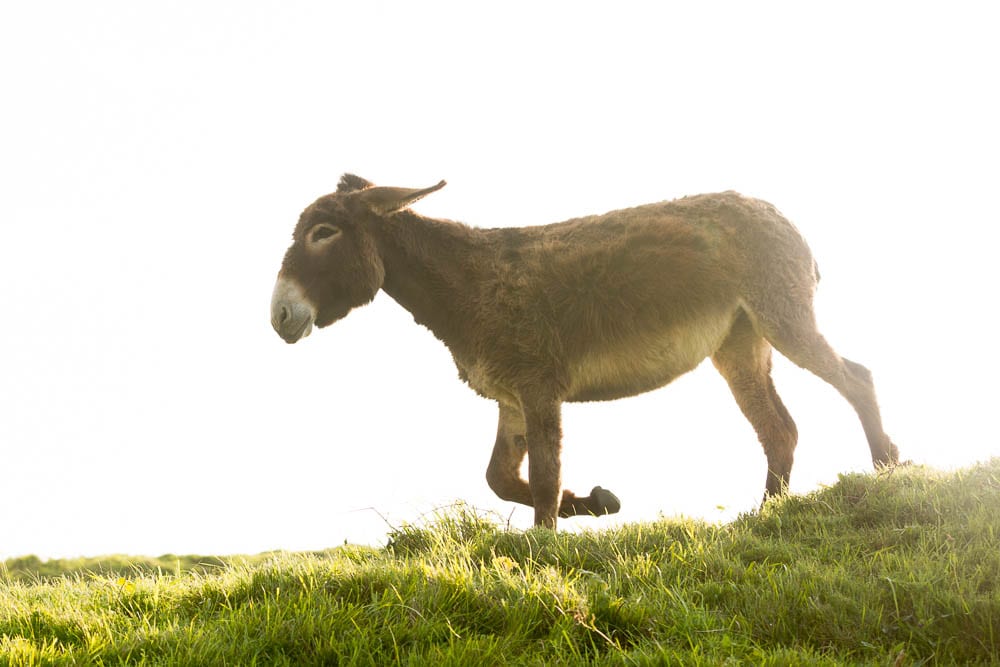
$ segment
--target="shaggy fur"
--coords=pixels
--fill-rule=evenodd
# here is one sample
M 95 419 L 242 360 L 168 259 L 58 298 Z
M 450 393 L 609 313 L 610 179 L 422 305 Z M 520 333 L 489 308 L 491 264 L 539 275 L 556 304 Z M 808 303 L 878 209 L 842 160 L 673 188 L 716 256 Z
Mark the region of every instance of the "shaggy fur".
M 796 426 L 776 393 L 770 376 L 772 347 L 834 386 L 859 413 L 875 466 L 895 465 L 899 452 L 883 430 L 870 372 L 836 354 L 817 330 L 811 303 L 819 276 L 812 255 L 797 229 L 770 204 L 729 192 L 688 197 L 539 227 L 478 229 L 455 222 L 425 218 L 405 209 L 443 184 L 422 190 L 378 187 L 354 175 L 344 175 L 336 193 L 322 197 L 303 211 L 282 266 L 271 311 L 275 330 L 292 343 L 313 325 L 327 326 L 384 290 L 449 347 L 462 379 L 483 396 L 499 402 L 499 425 L 486 481 L 501 498 L 535 507 L 535 524 L 555 527 L 557 516 L 612 513 L 620 509 L 617 497 L 598 486 L 585 498 L 560 488 L 560 407 L 563 402 L 619 399 L 661 387 L 710 357 L 758 435 L 768 462 L 765 498 L 786 490 L 797 439 Z M 520 477 L 521 462 L 528 455 L 528 481 Z

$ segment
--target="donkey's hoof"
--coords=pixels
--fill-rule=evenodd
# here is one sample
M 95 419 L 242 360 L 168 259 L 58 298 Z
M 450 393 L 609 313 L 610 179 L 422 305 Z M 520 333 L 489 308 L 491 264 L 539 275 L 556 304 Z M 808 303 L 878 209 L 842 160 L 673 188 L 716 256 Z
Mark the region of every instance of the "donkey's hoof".
M 590 503 L 592 511 L 595 516 L 599 516 L 616 513 L 620 510 L 621 504 L 617 496 L 611 492 L 599 486 L 595 486 L 590 493 Z

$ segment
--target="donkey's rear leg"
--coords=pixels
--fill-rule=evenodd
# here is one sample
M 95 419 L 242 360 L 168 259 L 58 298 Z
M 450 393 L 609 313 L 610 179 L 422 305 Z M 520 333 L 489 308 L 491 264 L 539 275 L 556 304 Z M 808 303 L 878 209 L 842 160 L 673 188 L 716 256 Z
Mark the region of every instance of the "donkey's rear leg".
M 797 309 L 797 317 L 773 317 L 767 310 L 754 312 L 765 336 L 775 348 L 794 363 L 810 371 L 836 388 L 847 400 L 858 414 L 869 444 L 872 460 L 876 467 L 891 466 L 898 463 L 898 450 L 883 429 L 880 412 L 870 371 L 862 365 L 840 357 L 833 349 L 817 329 L 810 302 Z
M 764 449 L 768 465 L 765 493 L 765 499 L 783 493 L 787 488 L 793 461 L 793 454 L 797 441 L 797 430 L 795 424 L 775 390 L 771 377 L 771 346 L 753 327 L 745 312 L 740 312 L 725 341 L 712 358 L 713 363 L 726 380 L 741 410 L 755 430 Z

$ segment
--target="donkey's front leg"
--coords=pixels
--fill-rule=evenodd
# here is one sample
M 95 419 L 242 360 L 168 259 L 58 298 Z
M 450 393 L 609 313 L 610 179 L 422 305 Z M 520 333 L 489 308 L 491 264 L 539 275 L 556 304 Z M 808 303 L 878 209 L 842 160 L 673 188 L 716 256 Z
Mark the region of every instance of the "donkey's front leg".
M 500 407 L 496 441 L 486 474 L 487 481 L 491 489 L 503 500 L 534 506 L 533 496 L 528 482 L 522 478 L 520 472 L 523 460 L 527 452 L 525 419 L 519 407 L 501 403 Z M 562 492 L 558 514 L 562 518 L 580 515 L 600 516 L 617 512 L 620 508 L 620 502 L 614 494 L 598 485 L 587 496 L 581 497 L 568 490 Z
M 520 503 L 532 507 L 532 496 L 527 481 L 522 478 L 520 473 L 523 461 L 527 451 L 524 420 L 520 408 L 509 404 L 500 403 L 496 441 L 486 474 L 487 484 L 502 500 Z
M 522 399 L 528 460 L 528 481 L 535 512 L 534 525 L 556 529 L 561 497 L 561 406 L 558 401 L 549 399 L 539 399 L 527 400 Z

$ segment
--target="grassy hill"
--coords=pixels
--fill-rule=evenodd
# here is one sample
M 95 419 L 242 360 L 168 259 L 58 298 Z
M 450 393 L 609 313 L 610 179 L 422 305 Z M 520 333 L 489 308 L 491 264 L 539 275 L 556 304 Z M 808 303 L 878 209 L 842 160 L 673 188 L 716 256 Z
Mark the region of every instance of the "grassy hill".
M 555 665 L 649 665 L 672 664 L 837 665 L 1000 664 L 1000 458 L 953 474 L 912 467 L 881 475 L 846 475 L 832 488 L 771 503 L 762 511 L 722 526 L 682 520 L 666 520 L 580 534 L 508 531 L 471 511 L 455 510 L 428 524 L 394 531 L 386 549 L 344 547 L 320 553 L 282 553 L 231 559 L 181 558 L 48 562 L 30 558 L 8 561 L 0 571 L 0 664 L 85 664 L 270 665 L 274 664 Z

